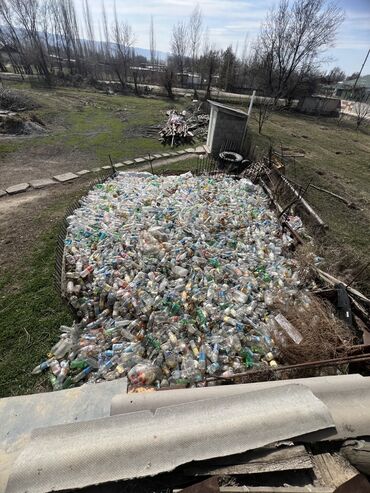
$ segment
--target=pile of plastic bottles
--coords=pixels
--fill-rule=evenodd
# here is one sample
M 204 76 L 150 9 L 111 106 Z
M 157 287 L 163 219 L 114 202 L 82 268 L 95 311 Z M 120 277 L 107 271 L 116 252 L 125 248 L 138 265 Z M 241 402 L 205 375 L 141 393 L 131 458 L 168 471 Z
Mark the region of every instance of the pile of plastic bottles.
M 61 389 L 88 381 L 94 382 L 127 376 L 132 384 L 163 387 L 180 383 L 194 384 L 214 375 L 230 375 L 258 367 L 277 365 L 271 327 L 273 298 L 278 292 L 288 296 L 296 294 L 299 283 L 294 261 L 284 251 L 291 241 L 282 231 L 262 189 L 246 179 L 237 180 L 227 177 L 194 177 L 189 173 L 178 176 L 159 177 L 145 173 L 122 173 L 102 184 L 98 185 L 81 201 L 81 205 L 68 220 L 67 236 L 65 240 L 66 290 L 70 304 L 77 310 L 78 320 L 71 327 L 61 326 L 61 339 L 50 351 L 49 358 L 34 369 L 33 374 L 49 369 L 54 389 Z

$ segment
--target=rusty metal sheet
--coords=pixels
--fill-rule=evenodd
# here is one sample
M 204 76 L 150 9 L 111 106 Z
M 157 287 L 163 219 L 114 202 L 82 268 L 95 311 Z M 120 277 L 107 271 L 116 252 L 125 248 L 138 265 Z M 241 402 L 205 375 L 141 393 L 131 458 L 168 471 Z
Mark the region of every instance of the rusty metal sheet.
M 217 477 L 213 477 L 206 480 L 190 486 L 186 488 L 181 490 L 181 493 L 219 493 L 220 489 L 218 483 L 218 479 Z
M 370 484 L 364 475 L 360 474 L 352 478 L 337 488 L 334 493 L 370 493 Z

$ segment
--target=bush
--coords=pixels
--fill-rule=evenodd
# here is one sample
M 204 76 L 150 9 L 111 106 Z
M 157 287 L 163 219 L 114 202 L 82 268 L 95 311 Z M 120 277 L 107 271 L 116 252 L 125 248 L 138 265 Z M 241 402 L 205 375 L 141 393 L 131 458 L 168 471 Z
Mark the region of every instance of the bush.
M 24 123 L 23 119 L 18 116 L 7 116 L 1 123 L 0 128 L 0 132 L 6 134 L 22 134 L 24 129 Z
M 13 111 L 28 110 L 34 109 L 38 106 L 31 98 L 21 91 L 16 90 L 4 89 L 0 89 L 0 109 Z

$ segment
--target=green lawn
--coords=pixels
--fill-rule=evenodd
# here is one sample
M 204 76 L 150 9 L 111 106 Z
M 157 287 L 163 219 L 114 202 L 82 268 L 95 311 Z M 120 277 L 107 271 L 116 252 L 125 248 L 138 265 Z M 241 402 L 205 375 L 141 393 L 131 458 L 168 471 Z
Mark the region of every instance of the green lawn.
M 7 85 L 11 88 L 21 89 L 31 96 L 40 106 L 31 112 L 45 122 L 50 134 L 43 136 L 28 137 L 24 139 L 0 141 L 0 156 L 4 157 L 17 151 L 33 152 L 41 151 L 47 157 L 48 149 L 52 150 L 58 148 L 62 152 L 78 150 L 86 156 L 86 168 L 91 168 L 109 163 L 109 155 L 116 162 L 146 154 L 150 152 L 160 152 L 164 148 L 157 138 L 145 135 L 148 126 L 165 123 L 166 117 L 166 112 L 169 108 L 184 109 L 185 100 L 171 101 L 164 98 L 157 98 L 139 97 L 127 95 L 109 95 L 90 89 L 63 88 L 45 89 L 38 87 L 34 89 L 25 83 L 8 82 Z

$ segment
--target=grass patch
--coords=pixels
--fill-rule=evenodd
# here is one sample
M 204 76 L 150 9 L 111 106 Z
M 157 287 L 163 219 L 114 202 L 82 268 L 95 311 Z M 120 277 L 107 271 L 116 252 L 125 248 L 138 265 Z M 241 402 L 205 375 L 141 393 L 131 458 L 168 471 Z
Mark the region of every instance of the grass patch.
M 181 174 L 185 173 L 189 171 L 195 171 L 199 165 L 198 158 L 191 158 L 179 162 L 161 166 L 154 169 L 154 174 Z M 150 167 L 146 170 L 150 172 Z
M 78 150 L 86 155 L 86 168 L 91 168 L 109 163 L 109 155 L 116 162 L 163 150 L 163 146 L 157 139 L 145 135 L 147 126 L 164 123 L 166 116 L 165 112 L 170 108 L 176 108 L 181 111 L 186 104 L 184 100 L 172 101 L 165 98 L 151 98 L 126 95 L 119 95 L 111 96 L 94 90 L 70 88 L 34 89 L 29 86 L 28 91 L 26 83 L 16 83 L 12 82 L 10 86 L 22 89 L 24 93 L 30 95 L 41 107 L 31 112 L 45 122 L 51 134 L 45 136 L 29 137 L 25 140 L 18 139 L 16 143 L 4 145 L 0 152 L 3 156 L 18 150 L 41 150 L 46 156 L 49 148 L 51 155 L 56 146 L 66 151 Z
M 55 259 L 55 245 L 58 228 L 54 226 L 39 238 L 34 250 L 16 272 L 5 276 L 0 289 L 1 306 L 0 317 L 0 397 L 28 393 L 37 389 L 41 390 L 47 387 L 44 377 L 37 379 L 30 375 L 33 367 L 45 357 L 50 348 L 58 340 L 58 329 L 60 324 L 71 322 L 71 316 L 69 311 L 59 295 L 54 288 L 53 280 Z
M 270 120 L 264 124 L 262 135 L 258 135 L 256 122 L 251 122 L 257 149 L 257 154 L 261 155 L 267 152 L 271 143 L 278 152 L 281 147 L 304 151 L 305 157 L 297 157 L 294 164 L 290 164 L 286 170 L 287 176 L 304 186 L 311 181 L 313 184 L 345 197 L 359 206 L 359 210 L 352 209 L 340 201 L 322 192 L 310 188 L 305 197 L 330 228 L 317 239 L 318 253 L 325 257 L 327 268 L 341 274 L 345 280 L 350 280 L 355 272 L 369 260 L 368 240 L 370 236 L 369 208 L 370 198 L 370 167 L 370 141 L 368 128 L 356 132 L 354 123 L 346 122 L 338 127 L 336 119 L 330 118 L 321 118 L 292 113 L 282 112 L 273 114 Z M 369 275 L 365 272 L 358 282 L 358 286 L 366 292 L 370 289 Z

